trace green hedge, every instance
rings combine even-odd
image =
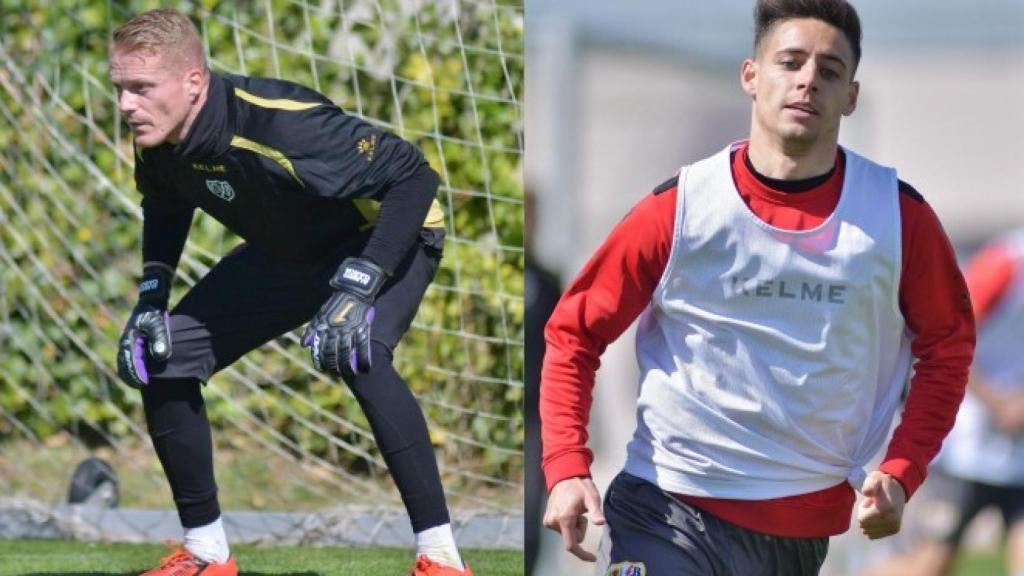
[[[242,71],[257,76],[278,76],[316,87],[344,107],[417,143],[445,181],[440,198],[449,217],[445,260],[412,330],[398,350],[398,367],[421,399],[433,428],[433,440],[449,464],[464,472],[521,481],[523,308],[522,125],[522,3],[427,2],[414,14],[397,1],[330,3],[332,14],[302,2],[270,0],[246,2],[175,3],[201,25],[216,70]],[[132,178],[130,142],[117,120],[107,73],[107,43],[111,30],[134,13],[157,6],[156,2],[61,1],[45,4],[15,0],[0,4],[0,239],[0,347],[0,440],[30,435],[42,439],[67,430],[91,445],[112,444],[138,435],[143,421],[138,396],[112,379],[115,342],[133,301],[141,230]],[[226,375],[212,381],[231,401],[206,393],[212,423],[222,429],[243,410],[297,444],[289,452],[324,457],[352,469],[379,470],[351,451],[338,453],[328,441],[293,416],[306,417],[347,443],[376,454],[368,436],[317,415],[314,405],[367,429],[357,405],[345,386],[311,378],[303,363],[266,348],[249,355],[237,371],[254,383],[255,390]],[[238,241],[209,217],[199,217],[193,226],[187,255],[209,267]],[[173,297],[178,299],[197,272],[185,265]],[[288,353],[304,361],[307,356],[291,340],[281,340]],[[268,41],[271,21],[278,48],[276,62]],[[320,55],[314,77],[309,52]]]

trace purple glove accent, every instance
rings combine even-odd
[[[368,325],[372,325],[372,323],[375,317],[375,307],[371,306],[367,314],[366,320]]]
[[[148,372],[145,363],[144,358],[145,342],[141,336],[136,336],[133,345],[133,368],[141,382],[148,384]]]
[[[127,385],[139,389],[150,382],[146,361],[146,357],[148,353],[156,363],[166,362],[171,356],[170,314],[166,310],[156,309],[150,304],[142,302],[135,307],[118,343],[117,367],[119,379]]]
[[[350,351],[349,360],[349,365],[353,374],[358,373],[358,356],[356,351],[354,348]]]

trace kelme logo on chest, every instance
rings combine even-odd
[[[734,296],[787,299],[791,300],[820,302],[832,304],[846,304],[848,288],[847,284],[815,282],[799,279],[784,279],[780,278],[764,279],[732,276],[729,293]]]
[[[229,182],[220,180],[206,180],[206,185],[208,189],[212,194],[225,201],[230,202],[235,198],[235,192]]]
[[[227,173],[227,167],[223,164],[217,164],[197,162],[193,162],[191,166],[194,170],[206,172]]]

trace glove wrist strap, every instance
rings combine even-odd
[[[162,268],[158,267],[148,267],[145,271],[138,285],[139,294],[138,299],[139,304],[146,304],[151,305],[161,310],[166,310],[169,300],[172,275]]]
[[[366,259],[350,257],[344,260],[330,280],[330,286],[336,290],[342,290],[353,293],[366,299],[372,301],[375,297],[387,279],[387,275],[381,267]]]

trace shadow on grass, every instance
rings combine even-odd
[[[137,576],[138,572],[81,572],[77,570],[70,572],[28,572],[24,574],[20,574],[17,576]],[[238,572],[242,576],[328,576],[320,572],[251,572],[247,570],[243,572]]]

